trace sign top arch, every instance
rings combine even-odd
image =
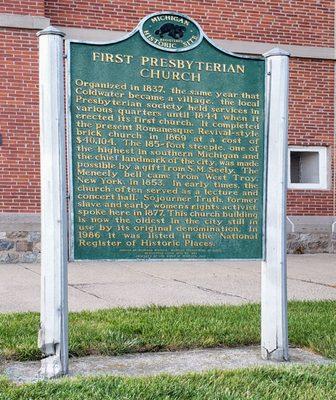
[[[155,13],[145,17],[138,26],[138,28],[143,39],[152,46],[165,51],[174,52],[181,52],[191,50],[200,44],[204,36],[202,29],[196,22],[186,15],[170,12],[161,12],[159,13]]]

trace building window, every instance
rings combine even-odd
[[[328,156],[327,147],[319,147],[305,146],[295,147],[290,146],[288,153],[288,188],[293,189],[317,189],[322,190],[328,188]]]

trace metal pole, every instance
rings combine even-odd
[[[68,320],[67,287],[67,234],[65,150],[64,94],[63,41],[64,33],[50,26],[37,34],[39,38],[39,79],[40,101],[40,138],[41,170],[41,308],[41,323],[39,335],[39,347],[46,357],[42,360],[40,374],[46,378],[54,378],[68,373]]]
[[[287,181],[287,141],[288,119],[288,101],[289,53],[276,47],[265,54],[268,92],[267,96],[268,112],[268,153],[266,205],[266,258],[262,265],[261,314],[261,350],[263,358],[279,361],[285,361],[289,360],[288,346],[287,299],[286,242],[286,203]]]

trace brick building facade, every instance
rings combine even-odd
[[[144,16],[158,11],[174,11],[189,15],[199,23],[207,35],[224,49],[243,54],[261,54],[276,46],[290,51],[289,145],[290,177],[287,208],[289,237],[288,246],[290,252],[333,251],[332,229],[336,232],[335,219],[335,106],[335,45],[334,26],[335,6],[333,0],[251,0],[187,1],[177,0],[173,3],[166,1],[120,1],[102,0],[98,1],[76,0],[14,0],[0,4],[1,65],[0,128],[1,139],[0,152],[1,186],[0,184],[0,262],[35,261],[39,256],[39,214],[40,202],[39,169],[38,60],[38,40],[35,33],[51,24],[66,33],[67,37],[86,40],[105,41],[118,38],[133,29]]]

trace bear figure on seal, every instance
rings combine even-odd
[[[160,36],[161,38],[165,35],[164,34],[168,33],[168,35],[175,39],[179,39],[182,38],[186,29],[184,26],[176,25],[175,25],[172,23],[164,23],[159,29],[155,31],[155,34]]]

